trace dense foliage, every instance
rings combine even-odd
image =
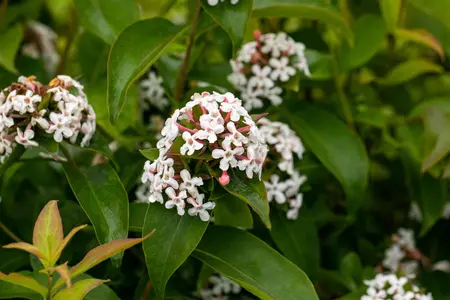
[[[76,0],[2,0],[0,6],[0,246],[0,299],[278,299],[343,299],[450,299],[450,245],[446,239],[450,231],[449,177],[450,129],[450,64],[450,2],[441,0]]]

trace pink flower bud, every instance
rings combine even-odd
[[[230,178],[226,171],[224,171],[223,170],[222,175],[219,179],[219,181],[221,185],[225,185],[229,184]]]
[[[255,40],[259,40],[262,34],[260,30],[255,30],[253,33],[253,35],[255,39]]]

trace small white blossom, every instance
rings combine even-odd
[[[38,143],[32,140],[34,137],[34,131],[31,129],[26,129],[23,133],[22,130],[19,128],[17,128],[17,134],[15,138],[15,140],[17,143],[22,145],[27,148],[30,147],[34,146],[38,146]]]
[[[218,1],[223,2],[227,0],[207,0],[207,1],[210,6],[214,6],[218,4],[220,2]],[[233,5],[237,4],[237,2],[238,4],[240,0],[230,0],[230,3]]]
[[[152,105],[160,110],[164,110],[169,104],[169,100],[165,96],[165,91],[162,85],[163,79],[154,72],[149,70],[147,77],[140,82],[140,94],[141,104],[144,109],[150,109]]]
[[[230,295],[234,294],[235,296],[241,292],[242,288],[235,282],[220,274],[216,275],[212,275],[208,280],[209,284],[208,288],[204,288],[200,290],[200,294],[203,300],[228,300]]]
[[[202,195],[198,197],[194,200],[193,198],[188,198],[188,202],[194,206],[188,210],[188,214],[191,216],[196,216],[198,215],[202,221],[206,222],[210,220],[210,215],[207,210],[212,210],[216,207],[214,202],[209,202],[203,203],[203,200],[205,196],[203,193]]]
[[[174,189],[175,188],[170,187],[165,190],[165,193],[169,196],[170,200],[169,200],[165,203],[165,207],[169,209],[175,206],[176,206],[178,214],[182,216],[184,213],[185,203],[184,199],[188,198],[187,197],[186,191],[180,191],[178,195],[176,193]]]
[[[285,194],[284,192],[286,189],[286,185],[284,182],[280,182],[280,177],[276,174],[272,174],[269,182],[264,182],[266,188],[268,201],[270,202],[274,199],[278,204],[282,204],[285,203],[287,199]]]

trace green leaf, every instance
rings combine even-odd
[[[17,273],[11,273],[7,275],[0,272],[0,281],[5,281],[34,291],[45,297],[47,293],[47,288],[39,283],[38,281],[31,277]]]
[[[272,238],[285,257],[297,265],[314,281],[318,274],[320,263],[320,244],[317,229],[312,219],[304,216],[301,211],[297,220],[287,220],[285,212],[279,209],[274,209],[271,214],[272,228],[270,232]]]
[[[380,0],[379,3],[382,14],[387,28],[389,32],[393,32],[397,27],[402,1],[400,0]]]
[[[253,0],[241,1],[238,3],[233,5],[230,1],[226,1],[220,5],[212,6],[207,3],[207,0],[199,0],[204,10],[225,30],[232,40],[233,46],[233,54],[239,49],[243,42],[248,21],[252,11]]]
[[[82,300],[87,293],[93,289],[106,282],[108,282],[108,280],[93,279],[86,279],[77,282],[70,288],[66,288],[62,290],[55,295],[53,299],[56,300],[65,300],[69,299],[78,300]]]
[[[398,85],[413,79],[417,77],[426,73],[443,73],[443,67],[423,59],[413,59],[402,63],[398,65],[393,69],[383,78],[378,79],[378,84],[390,86],[393,85]]]
[[[247,204],[240,199],[234,196],[228,194],[228,195],[218,198],[220,199],[215,200],[216,206],[214,209],[214,217],[215,219],[214,224],[216,225],[231,226],[241,228],[249,229],[253,228],[253,218],[250,210]]]
[[[36,292],[31,289],[18,285],[4,281],[0,280],[0,299],[14,299],[18,298],[22,299],[41,300],[44,298],[37,292]],[[38,273],[34,273],[27,271],[22,271],[19,273],[23,276],[26,276],[34,279],[41,284],[44,284],[47,280],[47,276],[43,274]]]
[[[113,44],[109,53],[108,66],[108,102],[111,121],[114,123],[119,115],[124,104],[126,94],[131,84],[151,66],[159,57],[168,45],[169,45],[185,31],[167,20],[159,18],[152,18],[154,19],[143,20],[135,23],[123,30]]]
[[[429,154],[425,155],[422,164],[422,172],[426,172],[430,169],[450,153],[450,134],[448,133],[448,129],[450,125],[450,119],[449,115],[444,113],[440,108],[428,108],[424,116],[424,123],[426,132],[430,137],[436,138],[436,142]]]
[[[19,47],[23,37],[23,30],[22,25],[18,24],[10,28],[5,32],[0,33],[0,38],[2,45],[0,48],[0,66],[4,67],[8,71],[12,73],[18,73],[14,63],[16,55],[19,49]]]
[[[155,148],[151,148],[153,149],[147,149],[139,150],[141,154],[149,160],[151,161],[155,161],[159,156],[159,149]]]
[[[246,178],[240,173],[244,172],[233,172],[229,172],[230,179],[230,183],[222,187],[231,194],[236,197],[250,205],[254,211],[258,214],[265,225],[270,230],[271,226],[269,215],[269,204],[267,198],[267,194],[265,188],[264,183],[255,176],[251,179]]]
[[[142,232],[144,226],[145,218],[147,212],[147,208],[148,204],[144,203],[138,203],[134,202],[136,203],[130,203],[130,209],[129,220],[130,218],[129,230],[135,232]]]
[[[397,28],[394,33],[397,38],[415,42],[423,45],[434,50],[440,57],[442,61],[445,55],[443,47],[440,41],[434,36],[425,29],[407,29]]]
[[[386,27],[382,19],[375,15],[366,14],[357,19],[353,26],[355,37],[355,42],[353,46],[347,44],[343,44],[341,49],[337,58],[341,72],[345,72],[363,65],[373,57],[383,45],[386,32]]]
[[[154,229],[157,229],[151,240],[144,241],[143,246],[148,271],[156,299],[164,299],[166,285],[169,279],[172,275],[188,257],[199,243],[205,231],[208,226],[208,222],[203,222],[197,217],[189,216],[187,213],[180,217],[174,209],[169,210],[159,203],[151,204],[149,203],[142,234],[146,234]]]
[[[340,270],[342,277],[343,281],[350,290],[353,291],[357,290],[359,285],[363,278],[363,268],[359,257],[355,252],[350,252],[341,260],[340,265]]]
[[[298,134],[307,146],[319,159],[322,163],[340,182],[347,196],[348,210],[351,213],[355,213],[365,198],[366,190],[368,182],[369,164],[364,144],[360,138],[355,134],[340,120],[335,116],[310,104],[297,102],[295,108],[290,112],[283,110],[284,115],[289,120],[292,127]]]
[[[336,8],[322,0],[258,0],[254,2],[252,17],[282,17],[303,18],[321,21],[323,22],[333,29],[344,35],[345,38],[349,41],[353,41],[353,33],[345,19],[344,19]]]
[[[71,187],[78,201],[92,223],[98,240],[101,244],[105,244],[114,240],[126,238],[128,235],[128,218],[129,206],[127,194],[117,174],[111,166],[107,164],[92,166],[87,169],[81,169],[69,164],[64,164],[64,171]],[[114,263],[119,265],[122,257],[122,254],[113,259]]]
[[[58,201],[52,200],[43,208],[35,224],[33,235],[33,245],[43,252],[46,258],[45,260],[41,259],[42,264],[46,267],[53,267],[59,257],[56,257],[57,251],[63,240],[63,232],[62,223],[57,204]]]
[[[16,271],[25,266],[28,265],[29,261],[29,255],[21,251],[12,250],[0,248],[0,257],[2,257],[2,260],[0,262],[0,271],[6,273],[8,273]]]
[[[248,232],[229,227],[212,226],[208,229],[199,245],[193,255],[217,271],[236,282],[259,298],[264,300],[268,299],[281,300],[298,300],[300,294],[303,299],[313,300],[318,298],[315,292],[313,285],[303,271],[296,266],[262,241]]]
[[[423,215],[423,219],[421,231],[420,235],[426,234],[440,218],[442,214],[442,211],[447,201],[448,197],[448,185],[446,180],[442,180],[436,179],[432,177],[428,174],[424,174],[420,180],[420,191],[418,202],[421,209]]]
[[[127,26],[133,23],[139,19],[139,12],[135,3],[131,0],[75,0],[74,3],[81,21],[84,26],[89,31],[102,39],[107,43],[111,45],[119,33]]]

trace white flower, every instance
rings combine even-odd
[[[222,148],[224,149],[214,149],[212,153],[212,157],[216,159],[221,159],[220,162],[220,169],[224,171],[228,170],[230,166],[233,168],[237,166],[237,160],[235,156],[237,155],[241,155],[245,152],[243,147],[236,147],[232,150],[231,143],[231,139],[226,138],[222,143]]]
[[[229,138],[231,139],[232,143],[236,146],[241,146],[248,143],[248,138],[246,137],[240,132],[236,129],[236,126],[234,122],[228,122],[226,127],[230,132]]]
[[[32,90],[27,90],[25,95],[16,95],[12,97],[11,96],[11,101],[13,109],[13,110],[21,114],[30,113],[34,112],[36,109],[36,104],[41,102],[41,96],[34,94]]]
[[[188,214],[191,216],[196,216],[198,215],[202,221],[206,222],[210,220],[210,215],[207,210],[213,210],[215,207],[215,203],[211,202],[202,203],[205,196],[204,194],[200,194],[195,200],[192,198],[188,198],[188,202],[194,206],[188,210]]]
[[[276,174],[272,174],[269,182],[264,182],[264,184],[266,188],[268,201],[271,202],[269,201],[275,200],[278,204],[282,204],[286,202],[287,198],[284,192],[286,188],[286,184],[284,182],[280,182],[280,177]]]
[[[176,193],[174,189],[175,188],[170,187],[165,190],[165,193],[169,196],[171,200],[170,200],[165,203],[165,207],[169,209],[173,208],[175,205],[177,209],[177,213],[181,216],[184,215],[185,211],[184,209],[185,207],[185,203],[184,198],[185,200],[187,196],[186,191],[180,191],[178,195]]]
[[[441,261],[434,263],[432,269],[435,270],[436,270],[449,273],[450,271],[450,261],[444,260],[445,261]]]
[[[43,129],[46,130],[50,127],[49,123],[45,117],[44,117],[47,111],[48,110],[43,109],[38,112],[36,111],[33,115],[30,122],[31,122],[31,125],[34,126],[37,124]]]
[[[385,251],[385,257],[382,263],[385,268],[387,268],[393,272],[395,272],[399,269],[400,263],[400,261],[404,258],[406,254],[405,253],[398,244],[394,244],[389,248]]]
[[[278,79],[283,82],[287,82],[290,78],[296,74],[296,71],[294,67],[289,66],[289,59],[284,56],[279,59],[273,58],[270,59],[269,63],[272,68],[273,68],[272,72],[270,76],[272,80],[278,80]]]
[[[442,218],[446,219],[450,219],[450,202],[446,203],[443,209],[442,214]]]
[[[269,78],[269,76],[273,70],[268,66],[261,67],[261,66],[256,64],[252,66],[252,72],[254,75],[249,79],[248,83],[248,87],[260,89],[271,88],[274,86],[274,82]]]
[[[286,215],[287,219],[294,220],[298,218],[298,214],[303,202],[303,194],[299,193],[300,194],[297,194],[295,198],[288,200],[289,206],[289,207],[288,211]]]
[[[210,284],[210,287],[206,289],[201,289],[200,292],[203,300],[229,300],[228,295],[233,294],[239,294],[242,288],[235,282],[220,274],[212,275],[208,280]]]
[[[17,128],[17,134],[15,138],[15,140],[17,143],[22,145],[27,148],[29,147],[38,146],[38,144],[36,141],[32,141],[32,140],[34,137],[34,131],[30,129],[26,129],[23,133],[22,130],[19,128]]]
[[[219,0],[207,0],[207,1],[210,6],[214,6],[218,4],[219,2]],[[233,5],[237,4],[240,0],[230,0],[230,3]],[[224,2],[226,0],[220,0],[220,2]]]
[[[73,135],[73,131],[70,127],[71,122],[71,118],[62,114],[51,112],[49,117],[51,122],[49,128],[45,131],[48,133],[52,133],[54,134],[54,138],[56,142],[62,142],[63,138],[69,138]]]
[[[0,155],[8,156],[12,151],[12,147],[11,142],[7,137],[7,136],[6,132],[4,132],[0,131]]]
[[[165,97],[165,93],[164,89],[162,85],[163,79],[154,72],[150,70],[146,79],[142,80],[140,83],[140,96],[142,105],[144,109],[148,109],[152,106],[154,106],[161,110],[165,109],[169,104],[169,100]]]
[[[196,141],[196,134],[192,135],[189,132],[185,131],[182,135],[183,141],[184,139],[186,143],[180,148],[180,153],[183,155],[192,155],[194,152],[203,148],[204,144],[200,143],[201,142]]]
[[[197,186],[202,186],[203,182],[202,178],[198,177],[192,177],[189,171],[185,169],[183,169],[180,173],[180,177],[181,177],[183,181],[180,185],[180,189],[182,190],[186,190],[191,196],[196,197],[199,195],[198,191]]]
[[[415,248],[415,244],[414,231],[409,229],[401,228],[398,231],[398,235],[400,239],[399,238],[398,244],[410,251],[414,250]]]

